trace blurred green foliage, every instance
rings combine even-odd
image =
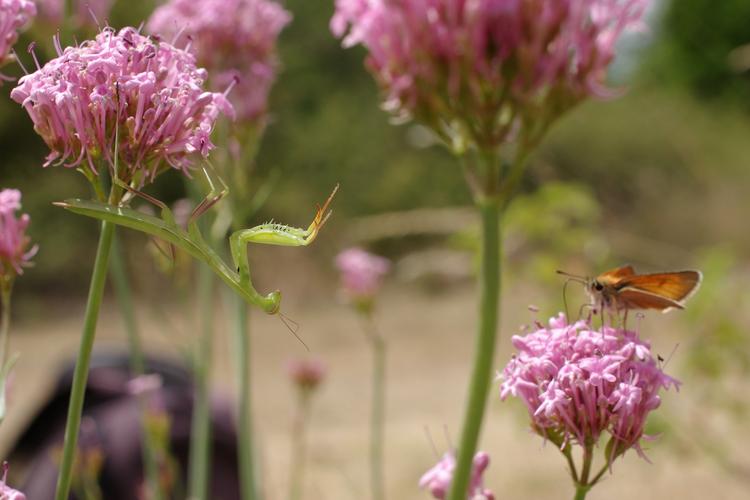
[[[750,199],[743,193],[748,181],[750,118],[732,102],[750,102],[748,76],[727,70],[727,52],[746,42],[743,24],[750,16],[746,0],[681,0],[668,3],[642,68],[627,77],[628,91],[618,100],[585,103],[558,123],[531,162],[522,191],[533,196],[520,198],[507,221],[510,241],[524,241],[516,257],[534,280],[547,279],[555,268],[569,265],[572,272],[595,272],[605,263],[636,262],[658,269],[696,265],[695,249],[721,244],[733,250],[739,266],[750,252],[750,234],[745,229],[743,214],[750,212]],[[334,2],[286,1],[295,21],[280,36],[280,58],[283,65],[271,101],[272,117],[257,160],[257,184],[275,168],[283,172],[276,189],[254,223],[274,218],[301,224],[337,181],[341,184],[328,234],[310,253],[327,262],[339,243],[335,236],[357,216],[418,208],[461,206],[471,203],[459,166],[442,147],[428,145],[418,127],[409,124],[394,126],[380,108],[380,92],[363,65],[363,49],[343,50],[327,29]],[[48,293],[52,296],[84,292],[97,233],[95,224],[51,206],[50,202],[73,196],[87,196],[87,186],[76,173],[59,168],[40,169],[46,150],[23,111],[6,97],[13,84],[0,88],[0,137],[2,186],[18,187],[24,191],[24,209],[32,215],[31,236],[41,245],[36,265],[18,284],[20,294]],[[148,15],[152,2],[118,2],[109,22],[115,27],[140,23]],[[149,190],[169,204],[186,194],[177,173],[168,173]],[[129,250],[142,252],[146,242],[140,235],[125,234]],[[703,101],[703,95],[734,94],[734,100]],[[397,256],[409,249],[408,241],[387,246]],[[36,36],[32,30],[18,44],[19,51]],[[21,73],[18,68],[7,68],[7,73]],[[690,72],[715,78],[689,76]]]
[[[674,0],[667,3],[661,28],[661,38],[653,53],[648,67],[661,82],[685,85],[702,98],[719,98],[726,99],[746,110],[750,110],[750,35],[747,22],[750,17],[750,2],[743,0]]]

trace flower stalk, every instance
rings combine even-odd
[[[208,498],[208,490],[210,482],[211,432],[210,397],[210,376],[212,364],[213,346],[213,301],[214,281],[213,274],[208,266],[200,265],[198,281],[198,294],[197,298],[200,305],[201,335],[197,346],[198,350],[194,359],[195,385],[195,391],[192,420],[189,466],[189,499],[204,500]]]
[[[313,359],[299,359],[288,362],[287,370],[291,380],[296,387],[297,397],[297,407],[292,429],[290,475],[288,500],[302,500],[304,487],[304,477],[307,449],[307,433],[312,395],[324,379],[326,371],[325,365],[319,360]]]
[[[92,349],[94,342],[99,311],[101,305],[108,267],[108,263],[114,235],[115,224],[104,220],[101,224],[99,241],[89,290],[84,319],[84,324],[71,389],[71,393],[66,422],[62,459],[56,489],[55,500],[67,500],[69,495],[78,436],[80,426]]]
[[[494,198],[483,198],[478,201],[478,206],[481,216],[482,251],[481,255],[479,323],[475,346],[475,353],[466,409],[462,431],[457,453],[457,464],[449,496],[449,500],[465,500],[469,484],[472,463],[476,450],[492,378],[493,363],[497,333],[501,266],[500,262],[501,242],[500,224],[501,212],[501,200]]]
[[[384,453],[385,433],[386,395],[386,356],[387,352],[385,339],[376,330],[371,317],[368,313],[367,318],[368,341],[371,345],[373,369],[372,380],[370,436],[370,471],[372,500],[383,500],[385,496]]]
[[[297,412],[293,426],[292,433],[292,442],[290,474],[290,483],[289,500],[301,500],[304,487],[304,482],[305,460],[307,448],[307,423],[309,418],[310,408],[311,392],[309,389],[301,387],[298,391],[298,397]]]
[[[237,353],[237,379],[239,396],[238,429],[239,464],[241,496],[244,500],[255,500],[259,498],[256,481],[254,459],[253,460],[254,442],[252,428],[252,410],[251,391],[250,358],[251,350],[249,332],[249,312],[247,304],[238,296],[232,295],[232,304],[235,310],[234,322],[235,342]]]
[[[129,346],[129,358],[132,378],[134,378],[145,374],[145,361],[138,328],[130,283],[127,273],[125,261],[119,240],[115,234],[113,241],[110,260],[110,273],[116,297],[125,327]],[[163,494],[160,480],[157,445],[154,441],[154,436],[147,428],[148,394],[137,394],[141,414],[143,439],[142,455],[149,491],[149,498],[156,500],[162,500]]]

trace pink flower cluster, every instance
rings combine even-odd
[[[501,399],[511,396],[522,398],[528,409],[534,430],[543,436],[557,435],[562,437],[562,446],[572,441],[582,445],[588,442],[597,442],[604,430],[611,435],[616,445],[612,447],[610,461],[633,446],[641,456],[640,442],[648,414],[660,406],[659,390],[671,387],[679,390],[679,382],[664,373],[652,355],[649,344],[639,339],[636,332],[608,327],[596,331],[585,321],[568,324],[563,314],[549,321],[549,327],[539,326],[538,330],[524,336],[514,336],[512,341],[519,354],[509,361],[502,374]]]
[[[288,362],[286,367],[290,379],[299,387],[306,390],[314,389],[324,380],[326,373],[326,366],[322,361],[315,359],[295,359]]]
[[[18,218],[15,212],[21,208],[21,192],[14,189],[3,189],[0,193],[0,276],[6,278],[24,273],[22,268],[30,265],[30,259],[37,253],[37,245],[29,249],[30,239],[26,234],[26,230],[30,222],[29,214],[23,214]]]
[[[338,0],[330,25],[333,33],[343,39],[344,47],[363,44],[370,53],[366,63],[386,93],[385,108],[405,117],[413,117],[438,130],[457,120],[470,136],[481,145],[496,145],[509,138],[519,125],[538,128],[587,95],[603,96],[607,94],[604,84],[607,66],[613,61],[615,44],[622,31],[638,28],[647,0]]]
[[[423,475],[419,482],[419,487],[423,489],[427,489],[435,499],[444,500],[449,490],[453,477],[454,470],[456,466],[456,459],[453,452],[444,454],[440,461]],[[474,457],[470,479],[467,500],[494,500],[495,498],[492,492],[483,486],[483,475],[490,462],[490,458],[488,454],[480,451]]]
[[[2,480],[0,480],[0,500],[26,500],[25,494],[19,491],[14,489],[7,485],[7,477],[9,466],[8,462],[3,462],[2,467],[3,474],[2,476]]]
[[[231,95],[239,120],[250,122],[258,121],[265,116],[269,92],[275,79],[278,63],[276,55],[276,43],[279,33],[291,20],[291,14],[278,3],[271,0],[171,0],[153,13],[147,25],[149,31],[167,39],[177,38],[176,43],[188,42],[199,63],[210,70],[213,89],[223,89],[234,80],[238,82]]]
[[[9,60],[9,54],[18,37],[18,31],[26,25],[36,14],[36,7],[33,1],[29,0],[0,0],[0,67]]]
[[[120,162],[120,179],[141,185],[151,180],[168,165],[186,172],[197,152],[205,157],[213,147],[210,136],[219,112],[232,115],[233,109],[223,94],[203,91],[207,71],[196,67],[194,55],[166,43],[157,43],[132,28],[124,28],[119,33],[107,28],[93,40],[62,50],[57,42],[58,56],[33,73],[22,77],[10,98],[23,105],[34,123],[35,129],[51,150],[45,165],[60,164],[70,167],[87,166],[96,173],[100,162],[110,166],[114,165],[115,138]]]
[[[381,287],[383,277],[390,270],[390,263],[387,259],[374,255],[359,248],[351,248],[341,252],[336,258],[335,264],[341,274],[342,288],[349,297],[356,302],[372,300]]]
[[[73,16],[77,24],[84,25],[95,26],[97,22],[104,24],[112,6],[113,0],[73,0],[71,3],[73,11],[66,14]],[[39,13],[39,19],[58,28],[64,22],[63,15],[68,0],[36,0]]]

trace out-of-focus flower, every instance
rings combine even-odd
[[[0,500],[26,500],[25,494],[19,491],[14,489],[7,485],[7,476],[9,468],[8,462],[3,462],[2,467],[3,476],[0,482]]]
[[[383,278],[390,268],[390,262],[385,258],[377,256],[359,248],[350,248],[339,253],[334,262],[341,274],[341,284],[344,292],[354,303],[361,304],[370,303],[381,287]]]
[[[42,137],[51,150],[44,165],[61,164],[70,167],[85,167],[96,173],[101,165],[113,166],[115,148],[119,157],[119,179],[141,186],[170,166],[187,173],[195,154],[206,156],[213,147],[210,136],[219,112],[232,115],[233,109],[223,94],[203,91],[207,71],[196,66],[194,55],[163,42],[156,42],[129,27],[117,32],[105,28],[95,39],[63,50],[56,39],[58,56],[33,73],[23,77],[10,96],[25,108],[33,122],[37,133]]]
[[[30,0],[0,0],[0,67],[12,59],[9,55],[10,51],[17,40],[19,30],[28,24],[31,19],[35,16],[37,11],[34,2]]]
[[[147,25],[149,31],[167,39],[177,39],[172,43],[189,43],[199,63],[210,71],[213,89],[223,89],[236,79],[237,83],[230,97],[241,121],[254,122],[261,120],[266,114],[268,96],[278,68],[276,52],[276,43],[279,33],[291,21],[291,14],[278,3],[271,0],[171,0],[153,13]]]
[[[650,0],[378,0],[338,0],[330,27],[347,48],[361,43],[370,52],[366,63],[385,93],[385,108],[403,118],[415,117],[440,134],[469,139],[484,148],[495,146],[519,134],[524,141],[533,142],[559,114],[587,96],[603,97],[612,94],[605,87],[606,70],[614,57],[614,47],[622,32],[641,27],[641,17]]]
[[[64,21],[64,14],[73,18],[77,25],[81,25],[96,26],[97,23],[104,23],[112,6],[112,0],[74,0],[70,2],[67,0],[36,0],[40,20],[59,29]],[[72,12],[64,13],[66,7],[66,3],[70,3]]]
[[[434,498],[441,500],[445,499],[450,487],[456,463],[454,452],[449,453],[445,453],[439,462],[422,476],[419,482],[419,487],[430,492]],[[490,458],[488,454],[480,451],[474,456],[467,498],[469,500],[494,500],[495,498],[492,492],[483,486],[483,474],[488,467],[490,462]]]
[[[568,324],[564,314],[550,320],[548,327],[539,326],[538,330],[524,336],[514,336],[512,342],[519,353],[509,361],[502,374],[501,397],[516,396],[523,400],[528,409],[532,427],[536,432],[564,447],[573,442],[583,446],[587,443],[596,443],[604,431],[612,435],[609,462],[632,447],[643,457],[639,443],[644,434],[644,427],[648,414],[660,405],[659,390],[671,388],[679,389],[679,382],[664,373],[652,354],[648,343],[639,339],[635,332],[607,327],[595,331],[586,320]]]
[[[323,380],[326,374],[326,367],[322,360],[303,358],[291,360],[286,364],[287,372],[290,378],[299,388],[307,391],[315,389]]]
[[[18,218],[16,213],[21,207],[21,191],[13,189],[3,189],[0,193],[0,275],[4,278],[10,278],[23,273],[23,268],[31,265],[30,259],[35,255],[38,249],[36,245],[30,248],[30,239],[26,234],[26,230],[30,222],[29,214],[22,214]]]

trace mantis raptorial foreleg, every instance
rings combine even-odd
[[[232,258],[239,276],[239,283],[254,291],[251,280],[247,253],[249,243],[254,243],[284,246],[306,246],[314,241],[319,231],[330,217],[331,213],[328,209],[338,189],[337,184],[322,207],[319,207],[313,220],[307,229],[297,228],[275,223],[263,224],[250,229],[236,231],[230,237],[230,247]],[[274,314],[278,309],[265,311]]]

